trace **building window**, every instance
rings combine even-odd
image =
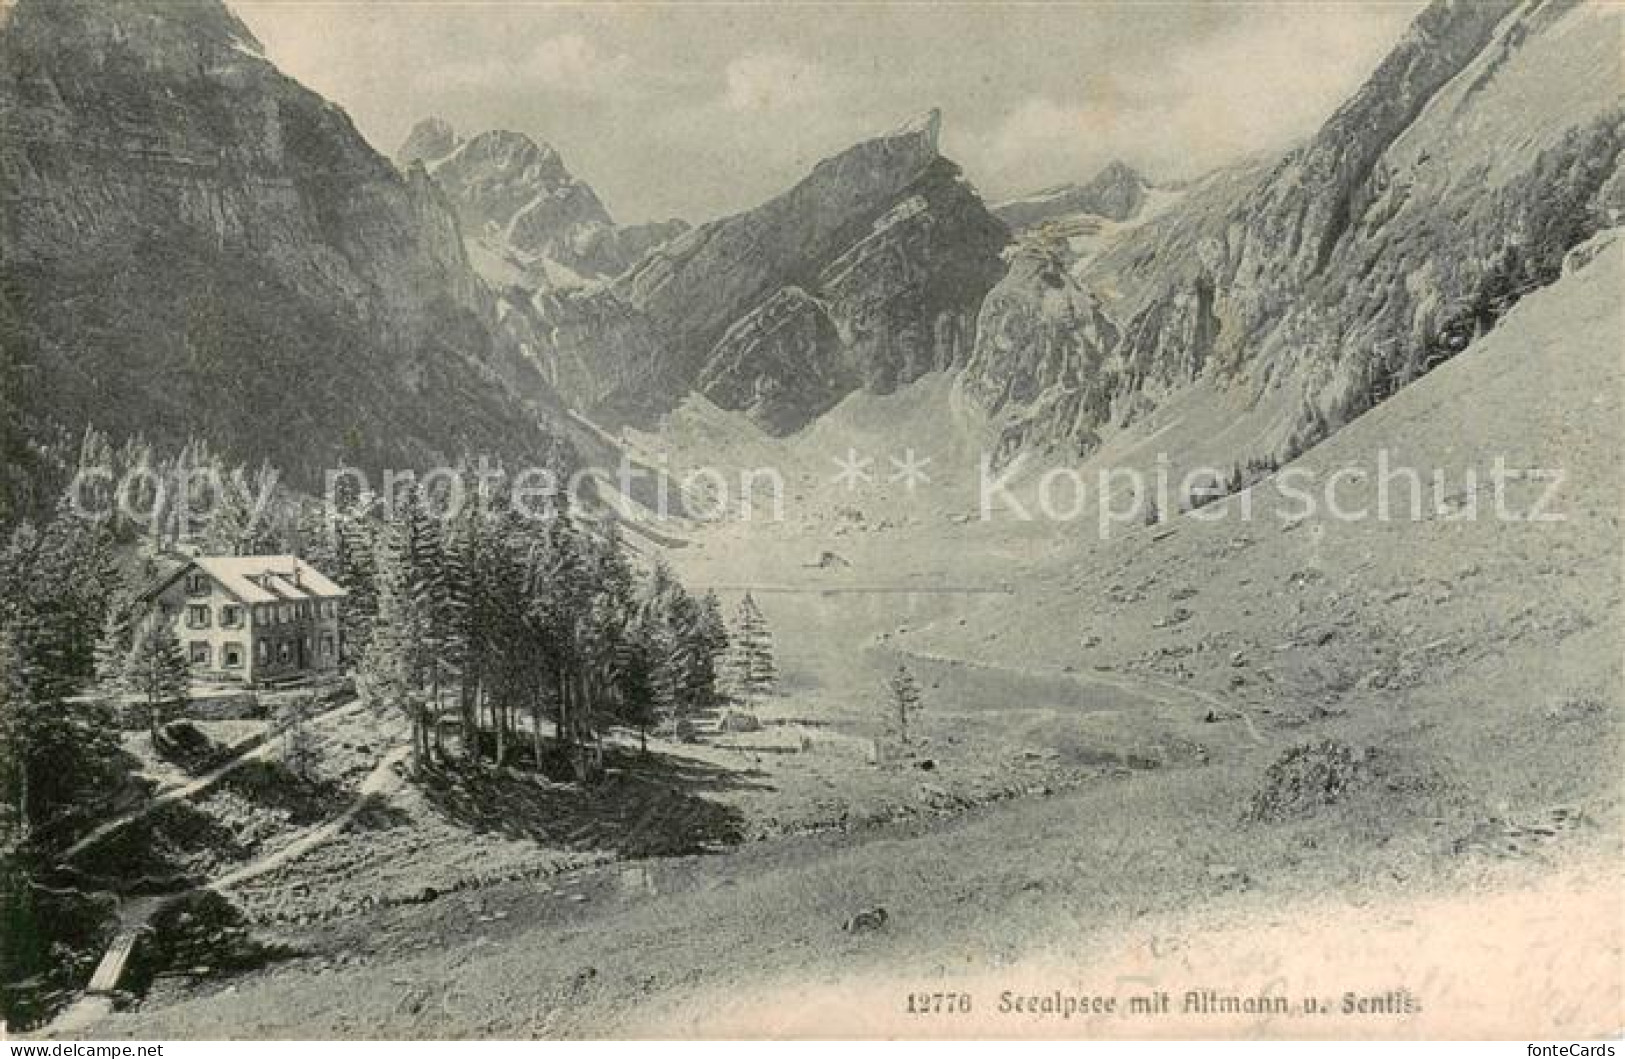
[[[187,576],[186,585],[188,595],[207,595],[210,587],[208,578],[201,573],[195,572]]]
[[[321,642],[321,653],[323,657],[330,658],[334,657],[335,647],[334,637],[330,634],[323,634]]]
[[[189,644],[189,657],[191,664],[206,666],[210,664],[211,652],[209,643],[202,641],[194,641]]]
[[[285,664],[291,660],[291,643],[285,641],[279,644],[278,651],[278,661]]]
[[[313,653],[311,637],[305,636],[303,639],[304,654],[308,657]]]
[[[290,622],[292,619],[292,607],[288,604],[284,604],[279,607],[278,620],[278,624]]]
[[[189,628],[198,629],[210,627],[210,608],[206,605],[190,605],[187,609],[188,617],[187,624]]]
[[[269,664],[270,658],[269,641],[262,638],[257,641],[257,660],[260,665]]]
[[[221,608],[221,623],[223,627],[232,628],[239,627],[242,622],[242,607],[237,605],[226,605]]]
[[[222,646],[223,667],[228,668],[241,668],[243,664],[243,646],[238,643],[227,643]]]

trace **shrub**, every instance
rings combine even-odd
[[[1364,755],[1337,740],[1324,739],[1316,743],[1300,745],[1289,749],[1266,770],[1262,786],[1254,795],[1246,815],[1251,820],[1262,822],[1277,822],[1314,813],[1317,809],[1337,803],[1365,777]]]
[[[230,749],[209,737],[191,721],[181,720],[169,722],[159,729],[154,746],[160,756],[177,765],[190,774],[199,775],[230,759]]]

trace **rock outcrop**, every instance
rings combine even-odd
[[[1118,357],[1121,336],[1095,296],[1081,287],[1068,270],[1065,257],[1041,246],[1025,246],[1013,252],[1009,272],[985,299],[974,352],[962,376],[962,387],[1000,429],[1000,459],[1029,444],[1082,454],[1099,442],[1094,426],[1111,418],[1113,400],[1125,387],[1125,366]]]

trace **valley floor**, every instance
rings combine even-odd
[[[726,856],[679,858],[572,873],[548,886],[514,882],[337,920],[292,936],[307,955],[173,1002],[153,1004],[86,1029],[84,1035],[148,1038],[968,1034],[997,1035],[1157,1035],[1588,1036],[1618,1024],[1621,954],[1618,846],[1610,831],[1590,824],[1551,840],[1530,834],[1516,855],[1469,848],[1451,857],[1429,827],[1377,842],[1320,825],[1275,831],[1237,824],[1232,799],[1246,793],[1193,776],[1169,773],[976,811],[957,818],[763,842]],[[1381,997],[1408,989],[1418,1010],[1354,1015],[1066,1020],[1012,1017],[996,1009],[1003,990],[1048,994],[1054,990],[1120,998],[1201,989],[1251,996]],[[908,993],[972,993],[973,1016],[908,1016]],[[883,931],[855,936],[841,931],[843,916],[874,905],[891,913]]]

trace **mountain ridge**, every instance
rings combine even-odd
[[[490,129],[465,138],[443,119],[427,118],[415,125],[394,157],[403,171],[419,164],[441,187],[456,210],[476,268],[493,287],[521,286],[552,289],[605,281],[624,271],[654,246],[686,231],[689,225],[678,219],[628,226],[618,225],[592,187],[574,175],[555,148],[514,130]]]
[[[218,0],[133,4],[18,0],[0,31],[0,280],[0,323],[6,328],[3,413],[12,505],[27,509],[39,478],[65,466],[86,425],[175,447],[200,434],[235,458],[273,461],[305,483],[340,462],[376,467],[453,458],[465,451],[537,452],[550,443],[542,422],[562,413],[552,389],[498,326],[497,302],[471,269],[450,207],[431,181],[398,171],[364,141],[344,111],[277,71],[247,28]]]
[[[608,426],[651,423],[696,391],[728,408],[745,410],[768,432],[783,434],[803,427],[854,388],[889,389],[931,371],[964,363],[982,296],[998,280],[1007,231],[937,148],[942,115],[933,110],[887,134],[857,144],[818,163],[802,181],[754,209],[707,223],[655,248],[601,290],[511,302],[530,330],[527,340],[560,390],[585,413]]]
[[[1057,275],[1070,297],[1097,296],[1121,335],[1109,350],[1072,349],[1044,386],[1025,381],[1031,368],[996,355],[1012,333],[1025,330],[1056,349],[1066,345],[1035,309],[1053,295],[1029,276],[1008,275],[979,322],[978,356],[963,385],[1002,425],[1004,452],[1038,447],[1068,459],[1086,456],[1110,436],[1146,419],[1200,379],[1232,394],[1252,423],[1249,449],[1216,447],[1215,457],[1241,464],[1278,462],[1318,440],[1483,334],[1519,293],[1555,279],[1566,251],[1608,223],[1620,208],[1619,147],[1622,138],[1619,78],[1582,76],[1579,69],[1620,69],[1605,45],[1619,36],[1618,12],[1600,4],[1460,3],[1440,0],[1427,8],[1372,75],[1310,139],[1269,166],[1245,166],[1196,183],[1175,203],[1087,260],[1067,261]],[[1561,100],[1536,117],[1517,102],[1535,91]],[[1492,151],[1489,144],[1522,139],[1520,151]],[[1478,143],[1451,130],[1483,127]]]
[[[1128,221],[1138,215],[1145,204],[1147,193],[1156,186],[1124,161],[1114,159],[1083,184],[1065,183],[1042,189],[1029,195],[993,206],[993,213],[1015,230],[1031,227],[1055,218],[1078,213],[1090,214],[1118,222]]]

